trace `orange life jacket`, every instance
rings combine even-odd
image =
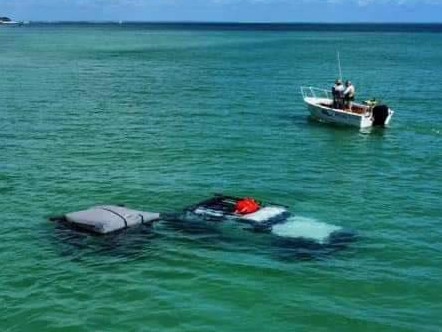
[[[236,204],[235,209],[235,213],[240,214],[247,214],[255,212],[260,208],[259,204],[252,198],[245,198],[241,200],[239,200]]]

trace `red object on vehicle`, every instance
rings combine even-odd
[[[240,214],[247,214],[255,212],[260,208],[259,204],[252,198],[246,198],[239,200],[236,204],[235,209],[235,213]]]

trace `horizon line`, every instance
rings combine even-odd
[[[119,24],[124,23],[165,24],[241,24],[245,25],[250,24],[276,24],[274,25],[283,24],[290,24],[294,25],[301,24],[325,24],[346,25],[371,24],[376,25],[380,24],[397,25],[411,24],[430,25],[442,25],[442,22],[411,22],[407,21],[401,22],[384,21],[386,22],[368,21],[342,22],[320,21],[206,21],[190,20],[164,21],[160,20],[156,21],[151,20],[147,21],[139,20],[24,20],[17,22],[38,23],[45,23],[49,24],[58,23],[94,23],[98,24],[103,23],[114,23]]]

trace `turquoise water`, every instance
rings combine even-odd
[[[297,29],[202,28],[132,25],[32,25],[15,28],[0,27],[0,151],[1,234],[0,249],[0,330],[5,331],[340,331],[438,331],[442,324],[440,284],[442,275],[441,212],[442,157],[439,96],[442,83],[442,40],[440,32],[405,29],[354,29],[315,29],[313,25]],[[96,237],[76,233],[49,222],[46,217],[103,203],[120,203],[143,210],[173,212],[216,192],[251,196],[288,205],[299,221],[329,227],[339,226],[356,231],[359,239],[347,248],[324,256],[299,258],[249,232],[193,232],[166,224],[129,230],[112,236]],[[338,74],[335,51],[339,50],[343,75],[354,82],[359,98],[379,97],[396,111],[390,128],[368,132],[330,126],[310,121],[298,90],[302,84],[329,88]]]

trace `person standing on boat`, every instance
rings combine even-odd
[[[347,80],[346,83],[346,87],[344,93],[345,108],[349,110],[351,110],[352,104],[353,99],[354,101],[355,93],[355,88],[352,84],[351,81]]]
[[[333,108],[338,109],[342,109],[343,107],[344,90],[344,86],[342,85],[342,81],[339,79],[338,78],[335,82],[335,84],[332,88],[333,104]]]

